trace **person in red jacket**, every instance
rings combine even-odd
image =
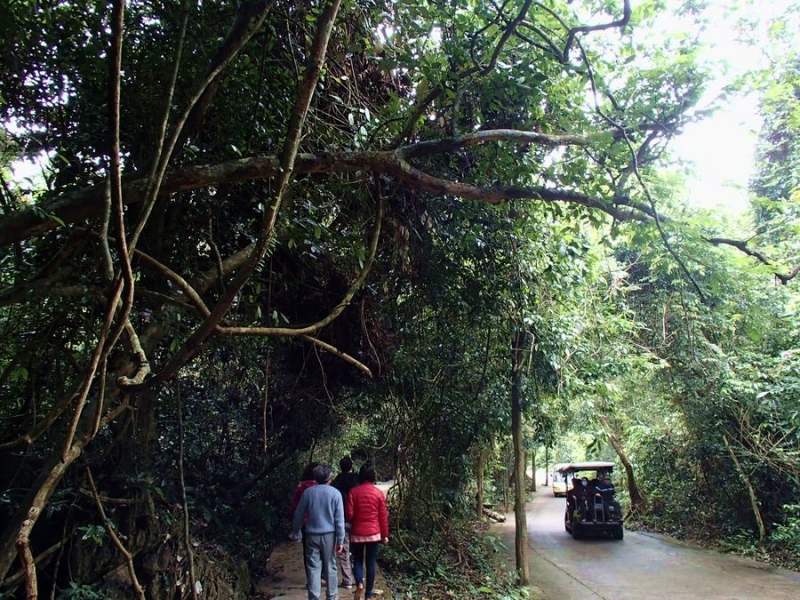
[[[310,462],[304,469],[300,480],[293,491],[293,494],[290,503],[289,520],[292,520],[300,499],[305,489],[314,485],[317,483],[313,475],[313,470],[320,464],[316,462]]]
[[[361,600],[364,591],[364,598],[373,598],[378,548],[381,543],[388,544],[389,540],[388,512],[385,495],[375,484],[376,474],[371,462],[366,462],[359,471],[360,484],[351,490],[348,496],[345,508],[345,520],[351,524],[351,550],[353,555],[356,584],[355,600]],[[366,587],[364,583],[364,564],[366,558]]]

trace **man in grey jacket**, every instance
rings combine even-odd
[[[308,488],[303,492],[294,514],[291,538],[295,540],[300,539],[304,516],[309,515],[305,528],[306,543],[305,551],[308,600],[320,600],[322,578],[327,579],[327,591],[326,600],[336,600],[338,596],[338,579],[336,554],[342,552],[345,532],[343,503],[341,493],[329,485],[332,477],[332,468],[328,465],[320,465],[314,468],[313,475],[318,484]]]

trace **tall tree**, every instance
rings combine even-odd
[[[151,511],[158,449],[177,451],[173,436],[185,429],[163,421],[180,413],[190,432],[207,429],[221,440],[266,448],[267,467],[313,446],[314,438],[342,423],[338,402],[357,402],[362,386],[375,411],[388,411],[418,439],[457,433],[457,442],[416,476],[458,463],[491,425],[508,417],[493,400],[509,398],[496,363],[460,378],[455,367],[428,373],[427,366],[464,365],[501,344],[487,326],[500,322],[507,297],[491,289],[510,272],[494,205],[507,201],[530,207],[530,228],[545,231],[535,267],[544,279],[580,242],[577,230],[628,224],[670,240],[647,181],[666,144],[684,122],[703,116],[693,107],[706,81],[688,39],[670,39],[664,48],[642,46],[629,32],[660,18],[654,2],[633,9],[629,0],[537,3],[338,2],[159,3],[117,0],[105,6],[76,2],[16,2],[4,8],[0,58],[0,113],[7,135],[30,157],[46,156],[50,166],[43,185],[6,198],[0,217],[0,306],[3,332],[0,448],[10,464],[24,464],[4,482],[13,495],[0,542],[0,580],[17,563],[35,584],[33,563],[46,553],[48,506],[60,490],[79,500],[93,482],[134,498],[128,524],[133,532]],[[261,474],[249,452],[240,452],[250,475],[237,489],[252,487]],[[419,421],[409,424],[398,417],[403,402],[414,404]],[[244,434],[230,414],[259,425]],[[440,395],[443,378],[453,385],[453,394]],[[197,462],[220,456],[209,449]],[[454,362],[435,359],[445,349]],[[224,408],[211,397],[231,399]]]

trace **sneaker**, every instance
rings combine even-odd
[[[346,590],[352,590],[354,587],[354,585],[352,584],[342,584],[341,587]]]

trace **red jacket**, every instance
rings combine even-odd
[[[355,536],[371,536],[379,533],[382,539],[389,537],[388,513],[385,494],[371,482],[365,482],[352,489],[348,495],[345,511],[345,520],[351,524],[351,534]]]
[[[294,490],[290,505],[290,516],[289,514],[290,521],[294,519],[294,514],[304,491],[309,487],[316,485],[316,480],[302,480],[297,485]],[[305,525],[309,518],[306,516],[303,523]]]

